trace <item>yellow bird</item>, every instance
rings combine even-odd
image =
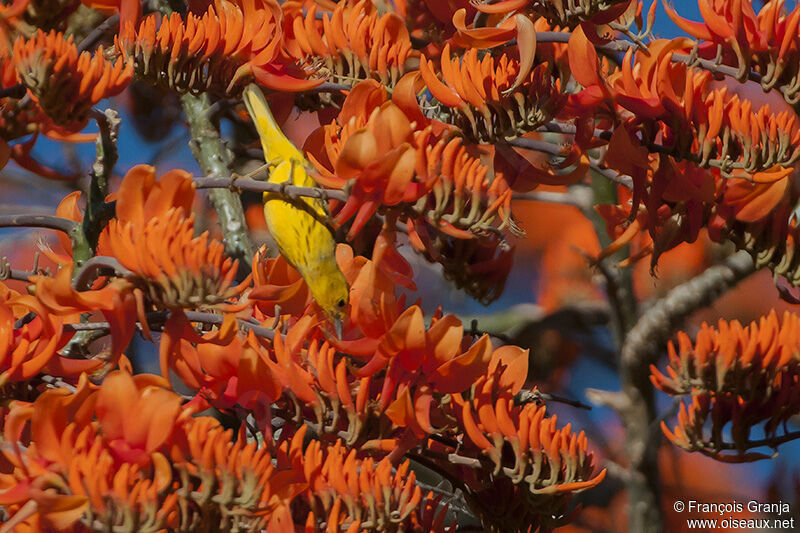
[[[289,200],[276,193],[264,192],[263,197],[264,212],[268,229],[283,256],[302,276],[318,304],[332,320],[337,336],[341,338],[342,321],[349,298],[349,289],[344,276],[338,266],[335,257],[336,242],[331,230],[325,222],[327,215],[324,203],[318,199],[305,197]],[[244,89],[243,99],[260,137],[266,161],[270,168],[268,183],[288,183],[296,186],[313,187],[318,186],[310,176],[307,169],[309,165],[304,156],[283,133],[277,124],[260,89],[253,83]]]

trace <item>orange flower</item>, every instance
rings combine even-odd
[[[101,48],[93,56],[87,52],[79,54],[71,36],[65,40],[63,34],[52,32],[45,34],[40,30],[28,41],[21,37],[15,42],[13,53],[14,63],[21,79],[26,85],[31,96],[57,125],[68,131],[76,131],[85,127],[91,107],[104,98],[119,94],[129,83],[133,74],[133,64],[125,61],[110,62],[105,59]]]
[[[452,16],[452,23],[456,30],[455,34],[450,40],[456,47],[467,48],[476,48],[483,49],[496,47],[507,43],[517,36],[519,25],[517,20],[526,19],[530,25],[528,18],[520,15],[520,19],[513,17],[504,18],[496,27],[489,27],[467,28],[467,11],[465,7],[454,12]],[[447,56],[443,50],[442,55]],[[535,41],[533,47],[535,51]]]
[[[314,439],[303,452],[302,440],[306,433],[307,426],[303,426],[292,439],[287,458],[292,464],[295,472],[303,472],[305,480],[309,487],[308,498],[312,510],[306,523],[316,531],[315,525],[320,522],[335,526],[353,524],[348,530],[358,531],[362,527],[377,523],[389,523],[404,524],[412,531],[445,532],[444,523],[447,506],[437,509],[436,501],[430,491],[425,497],[416,482],[415,472],[409,470],[410,463],[407,459],[395,469],[387,457],[377,462],[369,457],[360,460],[353,451],[348,452],[339,439],[330,447]]]
[[[234,309],[230,301],[244,291],[249,284],[249,279],[239,284],[235,283],[238,262],[224,256],[224,246],[221,242],[210,240],[206,231],[198,237],[194,237],[194,217],[185,219],[179,210],[171,210],[164,215],[149,220],[145,227],[113,220],[109,224],[109,236],[110,246],[119,262],[134,274],[127,278],[148,297],[157,307],[180,308],[207,308]]]
[[[691,22],[679,16],[669,3],[664,3],[665,11],[675,24],[694,37],[708,42],[703,44],[703,49],[708,50],[713,47],[722,46],[734,52],[738,65],[737,79],[744,82],[750,69],[751,53],[765,51],[768,47],[767,35],[761,27],[750,2],[741,2],[734,4],[718,0],[697,0],[704,23]],[[770,7],[773,11],[781,7]]]
[[[532,70],[526,70],[520,61],[504,54],[498,58],[486,53],[479,61],[477,48],[471,48],[460,58],[450,59],[450,45],[445,45],[441,58],[441,69],[443,81],[438,81],[433,61],[420,58],[420,72],[433,97],[440,103],[438,109],[443,120],[456,125],[472,138],[485,141],[514,138],[526,131],[532,131],[551,120],[563,105],[565,98],[560,92],[560,82],[552,79],[548,65],[543,63]]]
[[[267,250],[263,245],[256,253],[252,262],[254,287],[247,295],[248,299],[254,301],[254,306],[258,313],[257,317],[261,322],[267,317],[275,317],[279,311],[281,316],[298,316],[302,315],[311,299],[310,292],[305,282],[298,272],[288,263],[282,255],[275,258],[265,258]]]
[[[103,385],[97,396],[95,407],[97,419],[109,448],[117,459],[125,463],[140,464],[149,462],[151,455],[162,447],[171,435],[178,416],[182,400],[173,393],[162,388],[146,387],[137,387],[135,380],[125,373],[115,373],[105,378]],[[137,376],[141,383],[144,379]],[[164,383],[154,379],[155,383]]]
[[[281,59],[279,52],[282,40],[280,7],[272,0],[240,0],[236,2],[218,0],[208,7],[202,17],[189,12],[185,20],[175,12],[159,24],[155,15],[148,16],[136,28],[131,24],[124,26],[116,40],[117,48],[125,59],[132,58],[138,76],[182,93],[210,91],[222,94],[237,95],[247,83],[254,79],[264,86],[283,91],[303,91],[318,85],[320,81],[299,79],[303,72]]]
[[[31,277],[31,282],[34,286],[36,298],[50,313],[67,318],[68,322],[78,322],[80,314],[100,311],[109,322],[112,338],[111,359],[116,361],[128,345],[135,331],[137,307],[132,285],[127,280],[115,279],[97,290],[79,291],[72,286],[73,263],[66,263],[53,277],[40,275]]]
[[[787,198],[790,186],[793,182],[796,170],[777,166],[769,179],[775,181],[760,182],[743,179],[730,180],[730,184],[727,188],[723,200],[723,205],[732,208],[736,220],[743,222],[758,222],[773,213],[774,209]],[[757,180],[759,175],[755,175]]]
[[[521,11],[524,9],[533,11],[537,15],[545,18],[551,24],[573,28],[579,24],[586,22],[596,25],[607,24],[614,21],[637,4],[631,0],[615,0],[608,2],[593,0],[582,2],[571,0],[564,2],[541,2],[532,4],[526,0],[502,0],[495,3],[480,3],[476,5],[477,9],[484,13],[506,15]]]
[[[198,402],[226,409],[238,404],[245,408],[254,409],[276,401],[282,392],[281,374],[274,369],[273,358],[263,340],[258,340],[251,331],[246,337],[238,333],[238,324],[233,314],[226,315],[219,329],[200,335],[184,315],[176,314],[168,319],[163,328],[159,346],[159,357],[162,376],[169,379],[171,372],[178,376],[182,384],[196,391]]]
[[[617,103],[637,116],[653,118],[676,119],[690,115],[689,109],[692,103],[701,99],[711,77],[710,73],[697,69],[690,69],[682,65],[673,63],[672,58],[675,51],[684,51],[692,46],[690,40],[683,38],[668,40],[661,39],[648,43],[649,54],[631,47],[626,53],[620,69],[610,75],[607,81]]]
[[[673,443],[690,451],[699,451],[720,460],[739,462],[769,457],[749,450],[770,444],[771,439],[779,439],[788,420],[800,407],[800,363],[794,355],[800,345],[800,316],[786,312],[780,322],[774,311],[745,328],[735,321],[729,323],[721,319],[716,328],[703,324],[693,345],[686,333],[679,332],[677,346],[669,344],[669,363],[666,376],[651,365],[651,381],[661,390],[671,395],[687,397],[678,415],[678,423],[672,431],[662,421],[662,428]],[[762,433],[767,437],[762,441],[755,439],[753,433]],[[730,435],[722,430],[730,423]]]
[[[314,2],[309,5],[287,2],[283,4],[284,9],[286,34],[285,47],[291,56],[313,68],[318,69],[317,76],[340,83],[354,84],[359,80],[370,78],[378,79],[385,85],[394,85],[407,70],[406,63],[418,54],[413,49],[405,21],[395,13],[379,14],[377,9],[372,3],[364,1],[347,1],[336,4],[332,14],[323,13],[321,19],[317,19],[317,6]]]
[[[406,222],[412,244],[432,261],[457,263],[449,272],[471,272],[456,257],[469,259],[468,265],[475,266],[480,262],[497,259],[510,267],[510,247],[496,234],[507,226],[514,233],[522,233],[514,223],[510,211],[511,191],[501,172],[495,173],[493,179],[488,178],[489,168],[469,151],[462,138],[441,123],[431,122],[423,117],[413,95],[415,75],[411,73],[399,82],[393,93],[393,101],[386,101],[386,92],[374,81],[363,81],[351,91],[337,120],[317,131],[306,145],[308,156],[320,173],[316,178],[322,185],[340,189],[352,182],[349,198],[341,208],[333,211],[335,224],[343,224],[353,219],[348,235],[355,236],[380,206],[391,207],[390,226],[398,219]],[[449,244],[451,240],[477,240],[478,244],[463,244],[467,251],[459,255],[448,255],[460,246]],[[475,291],[477,297],[486,298],[493,291]],[[469,286],[476,276],[468,275],[461,285]]]
[[[49,312],[32,296],[18,294],[0,284],[0,385],[32,379],[42,371],[59,376],[76,376],[82,372],[96,369],[100,365],[97,361],[63,358],[57,353],[67,342],[71,336],[71,332],[65,329],[62,318]]]
[[[92,386],[84,378],[73,395],[63,389],[46,391],[32,404],[16,404],[9,415],[4,434],[11,443],[19,441],[29,420],[33,444],[23,449],[17,446],[3,451],[13,470],[0,476],[0,501],[11,514],[11,524],[35,518],[49,529],[76,530],[79,520],[92,520],[112,528],[129,524],[128,520],[170,530],[203,519],[214,520],[217,524],[228,519],[233,527],[266,527],[272,510],[288,495],[297,494],[284,480],[272,478],[274,468],[266,450],[253,442],[248,444],[242,431],[236,439],[211,417],[191,417],[191,410],[180,407],[181,397],[163,388],[166,382],[156,376],[116,373],[108,376],[101,387]]]
[[[225,256],[223,243],[209,239],[208,231],[195,238],[193,216],[188,214],[194,195],[194,186],[188,173],[178,170],[169,171],[156,185],[154,168],[143,165],[131,169],[120,186],[117,204],[117,218],[110,221],[108,228],[107,250],[126,268],[133,273],[126,278],[158,307],[179,308],[195,308],[216,307],[222,309],[232,309],[230,302],[249,286],[249,279],[235,285],[238,262]]]

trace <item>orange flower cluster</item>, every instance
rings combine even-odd
[[[454,0],[446,2],[398,0],[395,4],[395,10],[399,16],[403,18],[411,36],[421,40],[431,42],[424,51],[430,53],[439,52],[442,48],[437,44],[445,42],[451,36],[455,30],[452,20],[455,12],[461,9],[465,9],[465,16],[471,20],[477,12],[472,3],[466,0]]]
[[[78,131],[86,125],[91,107],[102,99],[118,94],[127,86],[133,76],[133,65],[126,61],[109,62],[104,58],[102,49],[93,55],[86,52],[79,54],[72,38],[65,39],[62,33],[38,31],[31,39],[18,38],[14,44],[13,55],[14,64],[21,80],[27,86],[29,93],[55,124],[68,131]]]
[[[318,11],[316,3],[299,3],[287,2],[283,4],[286,31],[285,46],[288,53],[299,61],[317,70],[317,76],[339,83],[354,84],[358,81],[370,78],[379,80],[385,85],[393,86],[408,69],[406,64],[416,55],[403,19],[393,13],[379,14],[373,3],[362,0],[341,2],[334,7],[332,14],[322,13],[321,19],[317,18]]]
[[[764,99],[747,84],[743,88],[712,82],[709,72],[696,70],[673,62],[674,53],[685,47],[687,43],[678,39],[671,41],[656,41],[650,45],[650,53],[627,51],[621,71],[609,77],[610,90],[618,103],[635,117],[631,120],[642,134],[641,144],[653,147],[658,136],[669,150],[660,150],[677,158],[690,160],[702,167],[717,167],[727,174],[780,173],[776,166],[789,167],[800,158],[796,145],[800,137],[800,129],[795,113],[781,100],[761,103]]]
[[[399,530],[442,532],[446,508],[439,509],[431,493],[424,497],[412,474],[407,477],[408,461],[392,476],[390,463],[384,460],[378,463],[346,453],[340,441],[330,447],[317,441],[302,451],[305,428],[278,445],[275,460],[242,430],[236,438],[211,417],[192,417],[192,408],[182,407],[180,396],[166,389],[162,378],[118,372],[107,377],[99,388],[82,378],[75,392],[59,389],[47,391],[31,404],[15,403],[4,427],[6,441],[19,442],[28,426],[33,444],[24,449],[17,446],[2,451],[12,468],[9,473],[0,474],[0,501],[12,515],[9,523],[19,531],[54,530],[91,531],[99,527],[126,531],[195,529],[202,523],[220,524],[223,530],[283,532],[293,521],[289,510],[308,515],[306,527],[319,532],[319,525],[334,523],[354,531],[377,528],[378,522],[392,524]]]
[[[445,44],[441,58],[442,82],[437,78],[434,62],[423,57],[420,61],[420,73],[432,95],[439,103],[439,116],[444,120],[459,127],[472,138],[487,141],[495,139],[511,139],[527,131],[532,131],[551,120],[562,107],[566,97],[560,92],[560,84],[558,80],[553,81],[548,64],[542,63],[528,73],[520,61],[504,54],[496,60],[494,56],[487,54],[479,61],[477,48],[469,49],[462,58],[450,58],[450,46]]]
[[[800,34],[797,27],[800,14],[797,5],[788,13],[785,0],[766,1],[756,15],[752,2],[742,2],[734,5],[716,0],[704,0],[701,12],[703,22],[690,21],[680,16],[671,5],[665,4],[666,13],[679,27],[700,41],[696,46],[696,56],[712,60],[720,55],[726,63],[736,67],[738,81],[745,82],[752,70],[760,75],[759,82],[765,91],[778,90],[789,103],[796,103],[800,94],[800,70],[796,66],[800,53]]]
[[[54,277],[40,276],[33,278],[37,297],[48,310],[61,316],[75,317],[81,312],[102,311],[110,325],[112,337],[112,358],[116,360],[131,340],[138,319],[148,336],[149,330],[145,313],[154,310],[171,309],[170,319],[179,323],[182,309],[212,309],[224,312],[234,312],[248,306],[236,299],[250,286],[250,278],[235,284],[238,262],[224,256],[224,245],[205,234],[194,237],[193,217],[189,214],[195,191],[189,173],[171,170],[156,182],[154,167],[139,165],[130,170],[123,180],[117,195],[116,216],[100,235],[98,246],[99,260],[106,256],[118,261],[117,277],[84,280],[85,285],[95,284],[91,290],[81,290],[72,284],[74,265],[69,258],[55,258],[65,264]],[[73,195],[63,211],[78,210],[74,204],[77,197]]]
[[[27,94],[22,86],[18,86],[21,80],[16,67],[13,52],[15,29],[24,25],[23,19],[42,17],[58,14],[58,9],[71,9],[67,6],[44,6],[39,2],[32,3],[27,0],[18,0],[0,8],[0,88],[11,92],[13,95],[0,99],[0,168],[4,167],[8,159],[12,159],[21,167],[46,178],[55,179],[74,179],[74,176],[65,176],[43,165],[31,157],[30,153],[40,132],[59,141],[85,142],[94,139],[94,135],[84,135],[75,133],[67,134],[62,127],[58,126],[36,105],[21,105],[25,100],[20,93],[15,93],[14,88],[22,88],[23,93]],[[9,147],[8,142],[34,134],[29,140]]]
[[[793,252],[794,231],[790,213],[798,197],[792,185],[795,165],[800,157],[796,145],[800,140],[800,128],[795,113],[780,99],[765,97],[759,87],[751,84],[738,86],[712,80],[710,73],[673,62],[674,52],[687,50],[687,40],[651,42],[649,55],[629,50],[620,70],[603,83],[599,74],[585,75],[582,83],[591,84],[599,93],[607,92],[619,105],[618,111],[624,120],[611,136],[604,162],[607,166],[633,178],[633,195],[622,194],[622,203],[616,208],[602,207],[601,212],[609,224],[609,231],[617,240],[603,255],[608,255],[646,229],[653,243],[644,247],[653,252],[653,266],[661,253],[683,242],[694,242],[701,228],[707,227],[713,239],[719,241],[731,240],[752,253],[759,266],[768,266],[791,281],[798,279],[798,262]],[[587,68],[596,61],[591,54],[580,55],[576,40],[570,42],[570,63]]]
[[[672,342],[669,346],[669,364],[666,375],[651,366],[651,380],[656,387],[670,395],[691,397],[681,405],[677,425],[670,431],[662,421],[662,429],[671,441],[689,451],[698,451],[716,458],[735,462],[755,460],[771,456],[749,451],[754,448],[777,445],[788,420],[800,409],[800,362],[795,355],[800,345],[800,316],[786,312],[780,321],[774,311],[745,328],[735,321],[729,323],[721,319],[717,328],[703,324],[693,345],[686,334],[679,332],[677,350]],[[764,440],[754,440],[753,432],[765,434]],[[722,430],[730,423],[730,434]]]
[[[194,218],[189,213],[195,190],[190,175],[184,171],[174,170],[161,177],[156,188],[154,168],[141,165],[128,172],[119,189],[117,204],[117,217],[111,220],[108,227],[108,250],[133,274],[126,277],[140,288],[157,308],[205,308],[219,306],[239,295],[250,282],[235,284],[238,262],[225,256],[223,243],[209,239],[208,232],[194,237]]]
[[[603,473],[593,475],[594,468],[585,437],[558,426],[556,419],[547,416],[543,405],[515,405],[514,398],[527,378],[528,351],[511,346],[494,349],[486,335],[476,340],[465,333],[463,323],[452,315],[435,315],[427,327],[419,306],[405,307],[404,297],[396,298],[395,285],[411,286],[410,271],[383,235],[377,241],[374,260],[354,256],[348,247],[341,245],[336,256],[351,288],[351,306],[343,340],[325,339],[301,279],[278,258],[259,270],[253,292],[254,315],[267,324],[278,318],[275,306],[281,307],[280,321],[288,327],[284,336],[276,329],[270,341],[250,331],[245,337],[231,332],[230,314],[219,329],[199,336],[185,319],[166,324],[161,337],[162,373],[174,372],[187,386],[198,391],[198,408],[239,406],[254,410],[261,430],[269,437],[274,416],[313,430],[323,441],[334,436],[343,437],[341,454],[329,457],[328,462],[341,461],[345,467],[322,467],[322,473],[348,471],[347,463],[362,454],[388,456],[393,461],[409,450],[424,454],[440,445],[420,443],[432,435],[465,435],[458,448],[438,449],[439,454],[457,453],[475,462],[466,478],[476,476],[476,490],[494,483],[497,475],[543,498],[526,504],[526,512],[542,521],[563,506],[571,493],[595,486],[603,479]],[[324,487],[335,482],[329,478],[313,491],[328,516],[337,508]],[[397,488],[397,502],[417,501],[421,493],[407,484]],[[354,503],[342,502],[340,512],[348,508],[349,520],[362,520],[375,514],[353,514]],[[512,459],[499,453],[507,441],[515,452]],[[305,450],[306,464],[320,453],[313,446]],[[401,507],[392,516],[403,516],[409,507]],[[304,316],[282,314],[292,308]],[[382,462],[375,467],[377,473],[388,467]],[[342,481],[342,486],[353,487],[354,481]]]
[[[101,363],[92,360],[70,359],[57,354],[70,338],[73,332],[64,327],[64,322],[60,317],[48,312],[39,301],[29,295],[21,295],[0,285],[0,389],[10,383],[28,381],[44,371],[56,376],[77,376],[82,372],[95,370]]]
[[[429,453],[453,458],[453,473],[463,479],[472,479],[468,501],[484,520],[501,530],[522,531],[531,526],[546,528],[561,525],[573,491],[580,491],[596,486],[604,479],[606,471],[594,472],[592,453],[587,452],[587,440],[584,432],[574,434],[569,425],[558,429],[556,416],[548,417],[544,405],[532,403],[517,406],[516,397],[522,386],[519,376],[520,367],[527,367],[527,354],[519,354],[514,347],[503,347],[494,352],[488,372],[476,381],[468,393],[454,394],[452,403],[445,406],[445,417],[458,420],[467,437],[457,447],[438,440],[428,442]],[[473,458],[485,455],[491,460],[489,467],[478,471],[475,479],[468,473],[471,467],[454,465],[468,465],[465,455]]]
[[[440,123],[428,120],[422,115],[413,93],[417,75],[409,74],[397,84],[391,101],[387,100],[386,91],[374,81],[363,81],[350,92],[337,119],[315,133],[305,147],[318,172],[317,181],[324,186],[341,189],[351,183],[349,199],[335,212],[334,222],[341,226],[352,219],[349,236],[359,233],[371,216],[382,206],[393,211],[392,220],[399,219],[406,223],[411,243],[431,260],[447,264],[459,258],[448,270],[461,273],[461,285],[471,290],[475,296],[488,301],[493,288],[478,278],[489,269],[480,269],[479,264],[510,265],[510,248],[498,234],[504,227],[519,234],[510,212],[511,190],[500,172],[489,179],[489,168],[473,155],[455,131]],[[464,240],[466,249],[456,254],[463,247],[455,242]]]
[[[437,509],[440,498],[434,498],[431,492],[424,496],[422,490],[416,483],[416,474],[409,470],[410,462],[406,460],[394,469],[387,457],[377,462],[371,456],[360,460],[354,450],[348,451],[339,440],[327,448],[319,441],[313,441],[303,450],[301,446],[307,431],[307,426],[302,426],[293,437],[287,455],[293,472],[302,473],[309,488],[309,513],[306,523],[307,531],[319,531],[314,526],[319,523],[327,523],[329,532],[332,526],[348,531],[378,530],[382,527],[389,530],[431,531],[454,531],[455,525],[445,529],[444,524],[447,507]]]
[[[185,20],[175,12],[159,24],[156,15],[147,16],[137,27],[130,25],[123,27],[116,40],[116,46],[123,58],[134,62],[137,76],[181,93],[209,91],[220,94],[237,95],[245,85],[254,79],[264,86],[283,91],[301,91],[317,86],[318,81],[304,80],[302,73],[280,57],[282,43],[281,10],[277,3],[271,0],[243,0],[237,1],[219,0],[210,4],[202,17],[193,13],[187,14]]]

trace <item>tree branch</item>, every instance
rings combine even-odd
[[[77,50],[79,54],[82,52],[87,50],[96,44],[104,35],[108,31],[118,25],[119,21],[119,14],[117,13],[112,15],[92,30],[77,46]]]
[[[13,215],[0,215],[0,227],[36,227],[57,230],[62,232],[72,237],[79,225],[79,224],[71,220],[51,215],[38,215],[17,214]]]
[[[87,203],[81,227],[83,238],[73,243],[73,259],[77,265],[81,265],[90,259],[94,254],[100,234],[114,214],[114,208],[105,202],[113,169],[118,159],[117,141],[120,124],[120,119],[117,112],[112,109],[107,109],[103,112],[93,109],[92,114],[99,128],[99,134],[96,141],[96,155],[90,175],[90,181],[86,195]]]
[[[99,272],[105,269],[113,271],[115,276],[124,277],[132,273],[131,271],[124,267],[116,258],[104,256],[95,256],[86,261],[79,270],[75,272],[73,280],[73,285],[75,289],[80,291],[89,289],[91,283],[97,276]]]
[[[199,323],[218,326],[222,324],[224,320],[224,315],[205,312],[187,310],[183,312],[189,321]],[[238,319],[238,323],[241,328],[248,331],[252,331],[257,336],[271,340],[275,338],[276,330],[246,321]],[[147,322],[150,329],[157,330],[169,318],[171,311],[156,311],[146,313]],[[68,324],[65,326],[76,331],[85,331],[89,332],[101,330],[110,330],[110,324],[107,322],[90,322],[86,323],[80,323]]]
[[[207,111],[210,106],[207,94],[197,96],[187,93],[180,98],[189,123],[192,138],[191,145],[193,153],[205,174],[213,178],[229,175],[233,161],[233,155],[221,139],[219,132],[208,116]],[[219,219],[224,237],[226,253],[230,256],[240,260],[240,264],[249,268],[254,252],[249,236],[240,197],[232,191],[221,188],[212,188],[209,193],[209,197]]]
[[[558,157],[565,157],[569,151],[567,145],[561,145],[541,140],[519,137],[508,141],[508,144],[519,148],[531,150],[549,154]],[[634,188],[632,178],[616,171],[603,166],[599,160],[591,158],[589,160],[591,169],[595,171],[606,179],[630,189]],[[563,133],[561,130],[555,133]]]
[[[34,255],[33,266],[31,270],[25,270],[13,269],[6,256],[0,257],[0,280],[8,280],[8,279],[27,282],[31,276],[40,274],[42,273],[39,267],[39,252],[35,252]]]
[[[240,191],[245,190],[255,192],[267,192],[276,193],[286,198],[291,199],[302,197],[318,198],[323,200],[334,199],[342,201],[346,201],[348,197],[347,193],[341,190],[328,189],[321,187],[303,187],[270,182],[234,176],[226,177],[199,177],[192,179],[197,189],[214,189],[227,188],[233,191]]]
[[[656,419],[653,390],[649,380],[649,367],[656,362],[666,342],[674,330],[693,312],[708,305],[755,270],[752,259],[746,251],[740,251],[726,259],[722,264],[711,267],[687,282],[673,289],[642,316],[628,333],[622,348],[620,367],[622,390],[607,400],[618,410],[626,430],[626,448],[630,463],[631,476],[626,488],[630,499],[629,532],[657,532],[662,530],[659,499],[659,480],[657,460],[657,438],[661,435],[652,429],[652,422]]]

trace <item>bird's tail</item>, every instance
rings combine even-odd
[[[284,134],[276,122],[270,110],[264,95],[257,85],[250,84],[244,89],[243,99],[249,113],[255,125],[263,147],[265,160],[269,163],[276,163],[293,159],[304,161],[304,156],[291,142]]]

